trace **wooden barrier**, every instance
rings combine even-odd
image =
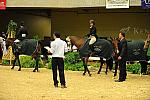
[[[15,58],[15,55],[13,55],[12,48],[10,45],[8,48],[8,50],[6,54],[3,54],[2,61],[5,60],[9,60],[10,62],[10,66],[12,64],[12,60],[16,59]]]

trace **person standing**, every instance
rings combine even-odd
[[[58,87],[57,72],[57,67],[59,71],[60,82],[61,84],[61,88],[67,88],[66,85],[64,71],[64,56],[65,58],[64,53],[67,52],[68,52],[67,43],[64,41],[60,39],[60,33],[58,32],[54,32],[53,36],[55,40],[51,43],[50,53],[52,53],[52,68],[53,76],[54,86],[57,87]]]
[[[97,37],[96,30],[95,21],[94,20],[90,20],[89,22],[90,26],[90,33],[86,35],[90,38],[89,46],[92,52],[94,52],[94,46],[93,45],[96,41]]]
[[[120,31],[119,36],[120,42],[118,47],[119,51],[118,62],[119,60],[119,68],[120,72],[119,75],[119,79],[114,82],[122,82],[126,80],[127,73],[126,72],[126,62],[127,56],[126,58],[127,52],[127,42],[125,38],[125,33],[121,32]]]

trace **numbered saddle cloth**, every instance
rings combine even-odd
[[[137,41],[132,41],[127,43],[128,52],[127,55],[127,61],[135,61],[146,60],[146,51],[144,51],[144,41],[140,40],[135,40]]]
[[[96,42],[92,45],[94,45],[94,50],[98,56],[106,59],[110,59],[112,56],[113,48],[111,42],[105,39],[100,39],[98,38]],[[84,45],[80,48],[79,53],[81,57],[83,57],[88,56],[91,52],[89,45],[89,41],[91,40],[87,39],[89,40],[86,40]]]
[[[26,39],[18,43],[14,43],[13,48],[13,53],[16,52],[20,52],[21,54],[28,55],[32,55],[32,54],[35,50],[38,44],[38,41],[34,39]]]

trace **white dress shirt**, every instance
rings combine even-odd
[[[56,38],[52,43],[51,41],[51,45],[50,52],[52,53],[52,57],[57,57],[64,58],[65,57],[64,54],[66,52],[68,52],[67,43],[59,38]]]

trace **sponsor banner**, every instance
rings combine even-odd
[[[143,9],[146,9],[150,8],[150,0],[141,0],[141,5]]]
[[[120,8],[129,8],[129,0],[106,0],[106,7],[107,9]]]
[[[0,10],[5,10],[6,8],[6,0],[0,0]]]

